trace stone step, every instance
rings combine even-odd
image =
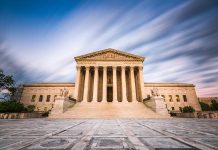
[[[63,114],[50,116],[48,117],[52,118],[170,118],[167,116],[163,116],[159,114],[156,113],[144,105],[143,103],[139,102],[91,102],[82,102],[75,104],[75,106],[69,109],[65,112]]]

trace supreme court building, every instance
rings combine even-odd
[[[95,106],[102,102],[106,108],[113,103],[119,103],[115,106],[120,105],[119,110],[123,106],[128,104],[128,109],[147,109],[142,101],[151,97],[151,90],[155,88],[158,90],[159,95],[163,97],[167,109],[176,111],[185,106],[191,106],[195,108],[195,110],[200,110],[200,108],[196,94],[195,87],[193,84],[181,83],[147,83],[143,76],[144,57],[143,57],[110,48],[75,57],[76,65],[76,83],[42,83],[24,84],[22,88],[21,101],[26,105],[35,105],[37,111],[46,111],[52,109],[56,98],[59,94],[61,89],[66,89],[69,91],[69,95],[78,101],[75,107],[69,108],[73,111],[73,109],[80,111],[83,109],[87,109],[92,105],[92,111],[95,111]],[[116,111],[114,106],[112,111]],[[79,115],[82,112],[77,112]],[[143,111],[139,112],[143,114]],[[76,112],[72,112],[72,113],[76,114]]]

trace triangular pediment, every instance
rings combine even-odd
[[[122,60],[129,61],[127,60],[132,61],[144,61],[144,57],[139,56],[125,52],[122,51],[109,48],[107,49],[102,50],[87,54],[76,57],[75,58],[76,61],[82,60],[87,61],[108,61],[106,60],[111,61],[117,61]]]

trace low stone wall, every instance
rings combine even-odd
[[[218,118],[218,111],[204,111],[200,112],[196,112],[197,117],[200,118]]]
[[[196,118],[196,117],[195,113],[176,113],[176,116],[174,117],[187,118]]]
[[[33,118],[41,118],[43,113],[44,112],[35,112],[31,113],[0,113],[0,119],[18,119]]]
[[[218,118],[218,111],[198,111],[193,113],[188,113],[174,112],[176,113],[175,117],[186,118]]]

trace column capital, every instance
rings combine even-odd
[[[109,66],[101,66],[105,69]]]
[[[118,67],[116,66],[112,66],[113,69],[116,69]]]
[[[134,67],[136,66],[130,66],[130,70],[134,70]]]
[[[121,66],[121,69],[125,69],[127,67],[125,66]]]
[[[77,71],[78,70],[81,69],[81,66],[76,66]]]
[[[141,66],[138,67],[140,71],[141,70],[144,68]]]
[[[85,69],[90,69],[90,66],[85,66]]]
[[[100,67],[98,66],[94,66],[95,69],[98,69]]]

